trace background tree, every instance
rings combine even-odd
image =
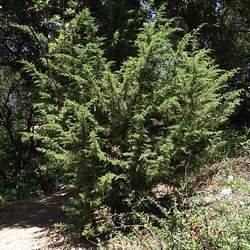
[[[19,74],[12,69],[7,67],[1,67],[1,84],[0,108],[1,140],[1,153],[0,155],[2,183],[14,187],[25,178],[27,173],[31,178],[35,175],[37,163],[36,160],[36,145],[32,137],[26,142],[22,141],[22,132],[32,132],[34,129],[34,110],[32,96],[32,86],[28,82],[21,78],[20,74]]]

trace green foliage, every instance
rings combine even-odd
[[[165,218],[160,220],[160,226],[156,227],[150,223],[140,226],[135,225],[131,226],[132,232],[125,236],[118,233],[115,237],[110,240],[108,248],[99,246],[101,247],[99,249],[177,249],[227,249],[249,249],[249,235],[250,231],[249,224],[250,219],[249,214],[249,208],[245,207],[244,213],[241,213],[241,208],[238,208],[233,212],[239,215],[236,218],[231,216],[231,210],[230,203],[226,203],[224,204],[216,205],[215,210],[218,209],[218,211],[212,213],[213,218],[210,217],[211,210],[201,210],[200,208],[203,204],[195,204],[191,211],[180,211],[175,208],[174,213]],[[173,223],[173,218],[175,219],[174,224]],[[219,211],[220,208],[224,210]]]
[[[172,20],[165,20],[160,17],[153,21],[146,22],[134,42],[136,55],[125,60],[119,70],[111,71],[112,64],[105,59],[104,55],[102,39],[96,36],[97,29],[88,10],[83,10],[61,30],[60,35],[49,43],[50,54],[41,60],[44,66],[40,69],[31,63],[23,61],[24,69],[36,85],[38,96],[36,106],[38,113],[37,129],[31,135],[41,143],[38,149],[44,156],[47,164],[51,168],[62,169],[75,175],[74,181],[76,186],[83,187],[84,192],[69,213],[75,216],[81,225],[90,226],[93,235],[105,232],[110,228],[109,222],[101,231],[97,220],[90,215],[101,213],[105,208],[110,212],[124,212],[128,209],[127,200],[133,192],[135,199],[145,196],[152,185],[161,180],[165,180],[177,171],[181,172],[187,164],[194,166],[220,136],[220,129],[239,103],[239,91],[226,91],[227,82],[235,71],[222,71],[217,67],[206,49],[198,50],[194,36],[190,34],[186,35],[175,46],[171,40],[172,35],[179,30],[173,27]]]
[[[20,135],[21,132],[29,129],[29,125],[22,122],[26,115],[27,121],[29,118],[29,106],[27,103],[30,98],[27,94],[28,90],[24,85],[19,74],[15,72],[9,67],[0,67],[0,79],[2,83],[0,89],[0,186],[8,185],[11,183],[13,186],[15,182],[14,178],[17,178],[16,171],[20,166],[25,157],[23,150],[27,148],[27,154],[30,142],[28,140],[26,144],[21,142]],[[26,99],[21,99],[26,95]]]
[[[141,220],[145,223],[129,225],[129,233],[122,233],[117,228],[115,236],[110,239],[108,243],[100,244],[99,249],[167,249],[193,249],[209,249],[249,249],[250,233],[250,218],[249,199],[250,185],[248,180],[249,176],[247,165],[247,157],[246,160],[240,159],[241,164],[246,164],[246,168],[237,167],[233,161],[232,166],[240,171],[240,176],[237,176],[237,171],[233,171],[233,175],[228,176],[224,174],[230,167],[230,161],[227,162],[221,172],[217,174],[211,185],[205,184],[206,188],[199,189],[187,198],[184,194],[183,198],[178,203],[174,197],[171,198],[171,205],[168,207],[164,207],[157,202],[153,200],[153,203],[158,207],[162,214],[161,218],[156,218],[152,216],[141,214]],[[232,188],[232,193],[227,195],[222,195],[221,193],[224,187]]]

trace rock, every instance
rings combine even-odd
[[[231,187],[225,187],[227,188],[223,188],[221,192],[221,195],[227,196],[231,194],[232,192],[232,191]]]

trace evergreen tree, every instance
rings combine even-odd
[[[235,72],[219,70],[209,55],[210,51],[197,49],[195,35],[187,34],[175,46],[171,39],[174,33],[180,31],[172,26],[173,20],[164,20],[159,13],[155,19],[145,23],[134,43],[136,55],[124,61],[120,69],[113,71],[111,62],[105,59],[103,47],[103,39],[97,36],[98,29],[88,10],[85,9],[65,25],[58,37],[50,42],[48,55],[42,59],[43,65],[41,69],[26,61],[23,62],[25,70],[32,78],[37,88],[38,100],[36,104],[39,119],[37,129],[32,133],[27,133],[26,137],[31,136],[42,143],[38,149],[46,159],[44,168],[52,169],[53,173],[62,169],[71,174],[74,184],[84,190],[75,208],[68,211],[78,217],[79,222],[87,226],[82,234],[99,233],[109,229],[112,223],[109,212],[126,212],[128,207],[127,199],[133,194],[136,199],[145,195],[156,182],[165,180],[177,171],[182,171],[187,164],[194,167],[196,163],[216,145],[221,134],[220,128],[234,111],[239,100],[237,91],[226,91],[227,81]],[[100,222],[104,219],[108,222],[104,225]]]

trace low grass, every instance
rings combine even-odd
[[[100,245],[98,249],[129,250],[135,249],[142,250],[146,249],[163,250],[173,249],[182,250],[199,250],[203,249],[210,250],[221,249],[236,250],[250,250],[250,156],[238,157],[240,158],[229,159],[217,164],[204,168],[198,174],[187,176],[185,185],[180,185],[179,189],[174,192],[172,196],[166,196],[170,201],[171,206],[165,207],[162,202],[164,198],[160,200],[156,198],[152,201],[161,211],[162,216],[153,218],[152,216],[145,215],[141,215],[143,223],[139,225],[132,225],[130,229],[130,233],[125,233],[117,232],[112,235],[110,240],[104,245]],[[160,190],[165,190],[162,186]]]

